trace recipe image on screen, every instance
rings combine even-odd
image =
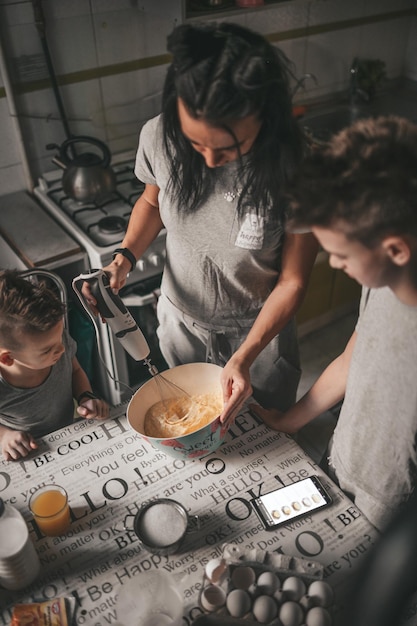
[[[331,498],[320,481],[315,475],[287,486],[274,490],[251,501],[256,512],[267,529],[271,528],[288,522],[296,518],[306,515],[324,507],[331,503]]]

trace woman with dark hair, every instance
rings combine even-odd
[[[225,405],[222,421],[228,422],[251,392],[263,406],[285,409],[294,403],[300,374],[294,315],[302,301],[317,249],[313,235],[285,233],[285,188],[297,169],[304,152],[303,137],[291,113],[290,73],[286,57],[259,34],[230,23],[178,26],[168,38],[168,48],[172,56],[163,91],[162,114],[146,123],[141,132],[135,170],[136,176],[147,185],[134,207],[122,247],[106,270],[115,291],[123,287],[132,263],[141,256],[162,227],[166,228],[166,261],[158,306],[158,334],[162,353],[170,367],[185,363],[211,361],[223,366],[222,383]]]

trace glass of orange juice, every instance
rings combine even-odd
[[[70,523],[70,511],[68,503],[68,495],[64,488],[52,484],[41,487],[32,494],[29,503],[29,507],[40,530],[47,536],[58,536],[64,534],[68,530]]]

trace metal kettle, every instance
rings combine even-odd
[[[54,157],[51,161],[64,170],[62,181],[63,190],[70,197],[80,202],[94,202],[106,196],[115,190],[116,182],[115,175],[110,166],[111,155],[107,146],[99,140],[88,136],[77,136],[66,140],[60,147],[56,144],[48,144],[46,149],[59,149],[59,156]],[[76,154],[74,145],[82,143],[93,145],[99,148],[101,155],[90,151],[83,152]]]

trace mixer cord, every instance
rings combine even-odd
[[[116,378],[109,369],[107,365],[103,356],[100,344],[100,338],[98,325],[96,319],[85,302],[76,284],[78,280],[74,279],[72,282],[72,286],[74,291],[77,295],[83,308],[86,312],[92,322],[95,334],[98,355],[99,359],[105,370],[108,376],[113,380],[116,385],[122,386],[126,389],[133,395],[136,392],[128,384]],[[151,374],[150,367],[154,367],[154,366],[145,362]]]

